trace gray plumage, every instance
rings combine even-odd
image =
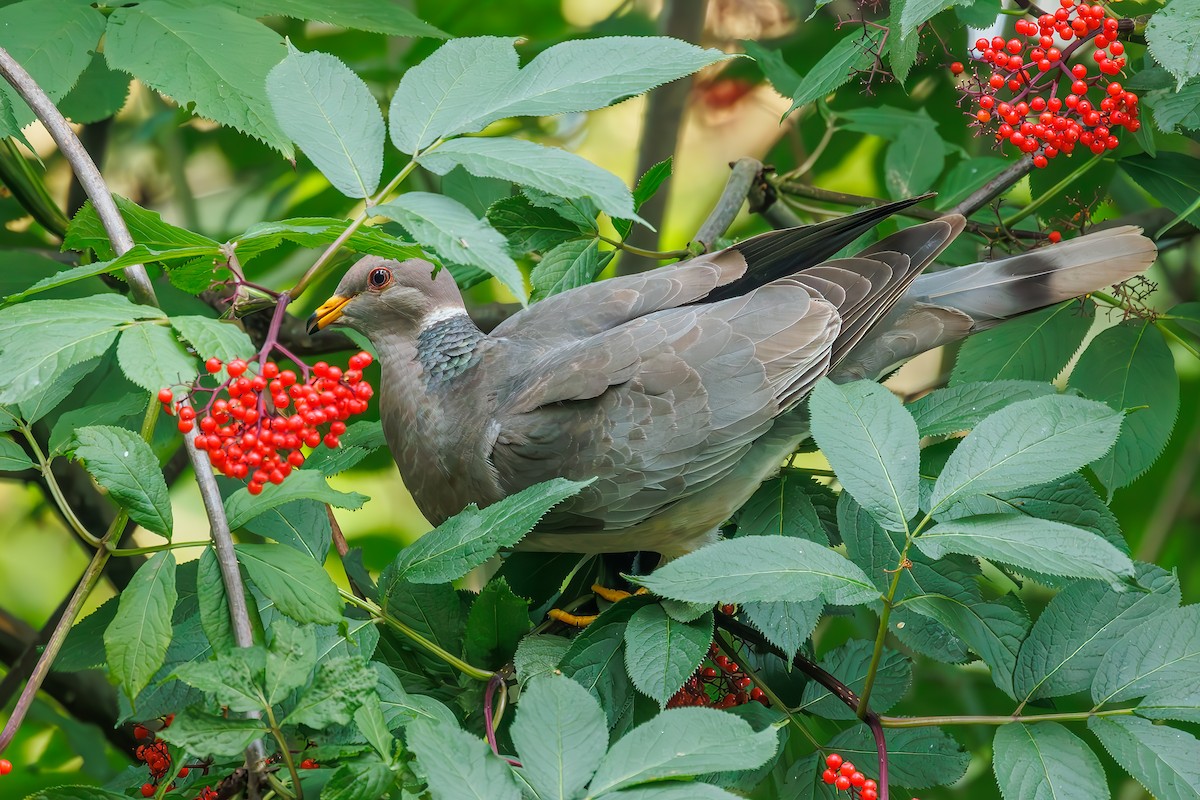
[[[814,226],[771,232],[717,253],[637,275],[610,279],[555,295],[512,316],[486,336],[471,323],[450,274],[417,259],[400,263],[368,256],[349,269],[334,297],[314,317],[314,327],[336,321],[364,332],[377,348],[382,374],[380,411],[388,443],[419,509],[436,525],[472,502],[484,506],[554,476],[596,480],[553,510],[521,545],[529,549],[577,552],[655,551],[670,557],[685,553],[714,538],[716,530],[781,464],[807,431],[799,405],[818,379],[875,378],[909,357],[1009,318],[1138,274],[1153,262],[1155,247],[1134,228],[1106,231],[1006,259],[918,276],[963,229],[963,218],[952,216],[904,229],[851,258],[828,259],[903,203]]]

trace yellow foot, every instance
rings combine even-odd
[[[573,627],[584,628],[592,624],[597,619],[598,615],[577,615],[558,609],[551,609],[548,613],[549,618]],[[599,597],[611,603],[615,603],[633,596],[647,594],[646,588],[640,588],[632,593],[626,591],[608,588],[598,584],[593,584],[592,591]]]

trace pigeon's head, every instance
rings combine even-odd
[[[308,332],[312,334],[332,324],[344,325],[356,329],[374,341],[377,334],[411,333],[422,329],[436,319],[463,312],[463,301],[453,278],[447,269],[438,270],[431,262],[419,259],[400,261],[368,256],[355,263],[341,280],[333,296],[326,300],[308,320]]]

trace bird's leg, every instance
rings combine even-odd
[[[556,608],[550,610],[547,615],[554,620],[573,627],[584,628],[592,624],[598,618],[599,614],[589,615],[576,615]],[[633,592],[608,588],[597,583],[592,585],[591,589],[595,595],[611,603],[615,603],[633,596],[647,594],[646,588],[640,588]]]

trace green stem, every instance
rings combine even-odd
[[[627,244],[623,241],[611,239],[600,234],[596,234],[597,239],[616,248],[638,256],[658,260],[680,259],[689,257],[691,255],[687,250],[654,251]]]
[[[869,709],[869,701],[881,659],[891,614],[900,578],[906,568],[907,553],[914,539],[932,519],[931,510],[911,532],[906,528],[906,540],[886,595],[883,599],[883,608],[880,614],[880,621],[866,678],[856,711],[859,718],[864,719]]]
[[[1063,722],[1086,721],[1093,717],[1130,715],[1134,713],[1133,709],[1115,709],[1104,711],[1070,712],[1035,715],[1010,715],[899,717],[881,716],[880,721],[884,728],[914,728],[953,725],[1002,725],[1014,723]]]
[[[464,661],[425,637],[412,628],[386,612],[378,605],[371,601],[358,597],[352,593],[339,588],[339,593],[346,602],[370,613],[374,618],[383,621],[432,654],[469,677],[485,682],[490,680],[495,673],[478,668]]]
[[[823,746],[803,724],[790,707],[772,691],[767,682],[761,679],[752,668],[745,664],[745,660],[739,656],[734,649],[728,633],[722,630],[716,639],[719,648],[731,659],[739,663],[743,670],[755,683],[778,709],[785,713],[788,719],[817,750],[824,750]]]
[[[1003,219],[1001,224],[1005,228],[1010,228],[1031,214],[1035,213],[1040,207],[1053,198],[1061,196],[1065,189],[1097,165],[1108,159],[1094,156],[1087,159],[1052,188],[1044,192],[1031,202],[1011,215]]]
[[[263,706],[265,710],[272,735],[275,739],[279,748],[279,752],[285,763],[291,776],[296,800],[303,800],[303,791],[295,762],[286,740],[276,720],[272,709],[269,703],[264,703]],[[277,786],[277,790],[283,788]]]
[[[320,276],[340,249],[351,237],[370,217],[370,209],[384,202],[395,190],[417,167],[417,158],[433,150],[442,144],[443,140],[439,139],[422,151],[414,155],[404,167],[374,196],[365,200],[363,209],[317,259],[301,278],[287,293],[293,299],[300,296],[316,278]]]
[[[112,557],[125,557],[151,554],[166,551],[189,548],[205,548],[211,543],[207,541],[186,541],[184,542],[173,542],[157,545],[133,548],[118,548],[105,545]]]
[[[102,546],[102,540],[90,533],[78,518],[66,499],[51,467],[50,460],[46,457],[36,439],[30,426],[21,421],[17,425],[29,444],[37,460],[39,469],[54,501],[60,512],[71,528],[77,535],[93,547],[98,547]]]

